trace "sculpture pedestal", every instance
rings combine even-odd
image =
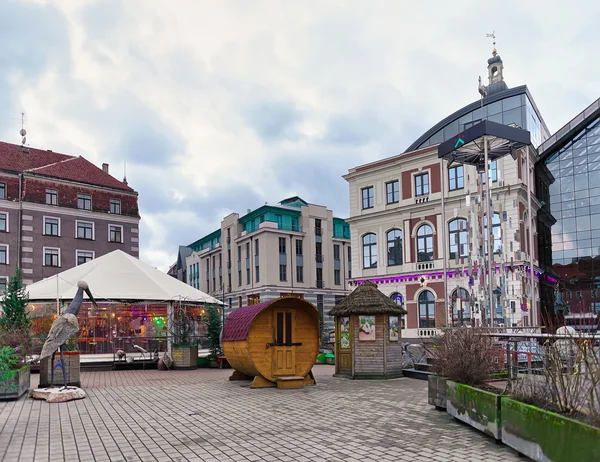
[[[86,397],[85,392],[81,388],[75,387],[70,387],[64,390],[61,390],[62,387],[55,387],[53,388],[40,388],[34,389],[31,393],[31,397],[34,399],[43,399],[50,403],[66,402],[78,399],[82,399]]]

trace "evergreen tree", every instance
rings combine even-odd
[[[28,332],[31,326],[31,322],[28,313],[27,306],[29,301],[22,279],[22,271],[18,267],[14,276],[12,276],[4,291],[4,296],[1,305],[3,313],[0,317],[0,330],[7,330],[11,329],[24,331]]]
[[[209,342],[209,348],[211,352],[211,356],[216,356],[219,354],[221,346],[220,344],[221,326],[222,328],[221,318],[219,313],[214,305],[209,305],[207,312],[207,319],[206,323],[207,329],[207,334]]]

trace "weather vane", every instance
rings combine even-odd
[[[490,34],[486,34],[487,39],[488,38],[492,38],[493,39],[493,43],[494,49],[493,47],[493,52],[492,52],[495,57],[496,51],[496,41],[495,30]]]

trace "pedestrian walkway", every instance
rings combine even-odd
[[[474,430],[455,421],[445,413],[437,411],[427,404],[427,382],[407,378],[385,381],[355,381],[332,377],[333,366],[321,365],[314,368],[318,385],[300,390],[249,389],[249,382],[228,382],[231,370],[200,369],[195,371],[115,371],[82,373],[82,385],[88,395],[87,399],[60,404],[51,404],[26,398],[11,402],[0,402],[0,461],[192,461],[404,461],[408,462],[443,461],[459,462],[470,461],[518,461],[516,453]]]

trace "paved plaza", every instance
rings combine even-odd
[[[314,368],[317,386],[301,390],[249,389],[249,382],[228,382],[232,370],[204,369],[193,371],[136,371],[82,372],[83,387],[88,395],[87,399],[60,404],[51,404],[26,398],[10,402],[0,402],[0,461],[15,461],[244,461],[515,461],[520,460],[514,452],[476,431],[455,421],[445,413],[437,411],[427,404],[427,382],[406,378],[387,381],[355,381],[332,377],[333,367],[322,365]],[[32,388],[37,384],[38,376],[32,375]]]

